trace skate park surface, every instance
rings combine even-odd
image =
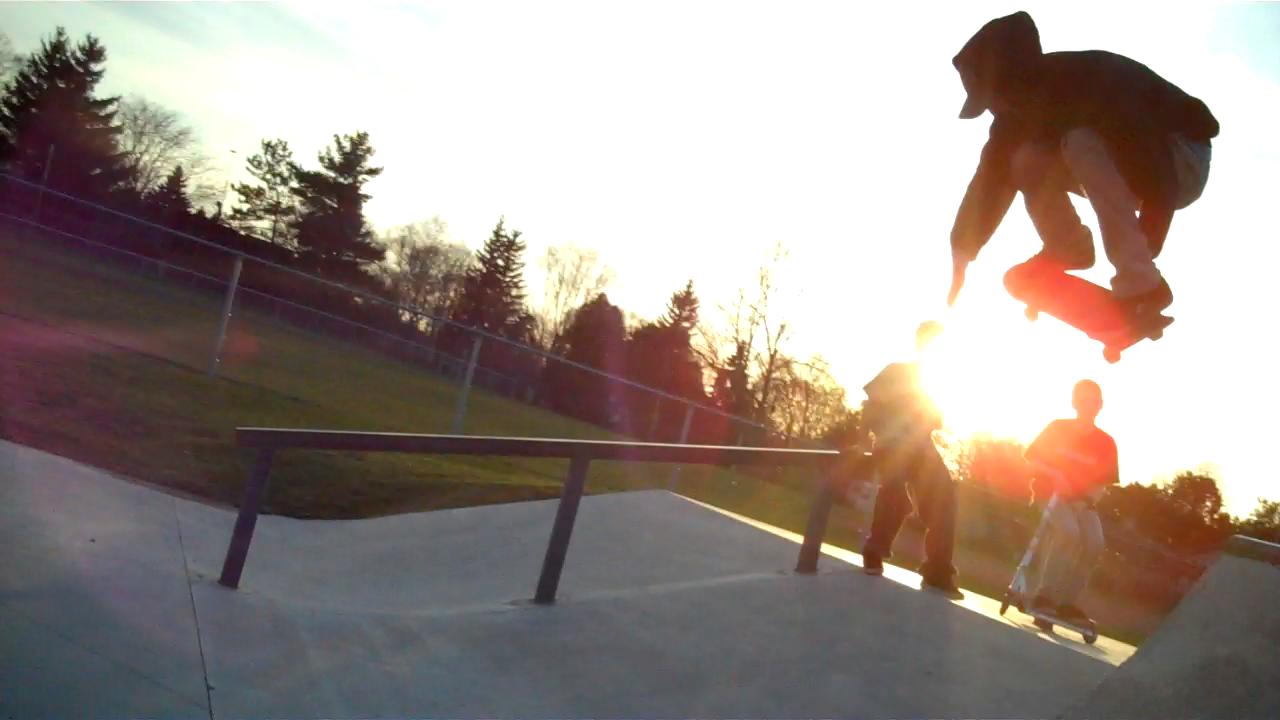
[[[998,601],[969,593],[960,602],[917,589],[918,575],[889,566],[883,579],[862,575],[857,554],[826,545],[817,575],[794,573],[799,544],[795,535],[658,490],[584,497],[554,606],[531,603],[556,507],[552,500],[348,521],[261,517],[238,591],[217,584],[235,512],[174,496],[44,452],[0,441],[0,668],[0,717],[749,717],[940,716],[999,717],[1272,717],[1280,715],[1280,680],[1275,661],[1280,622],[1274,600],[1280,581],[1276,547],[1237,539],[1161,627],[1139,650],[1102,636],[1092,647],[1073,634],[1041,634],[1017,611],[999,616]]]

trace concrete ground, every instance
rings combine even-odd
[[[795,575],[795,536],[659,491],[588,497],[583,502],[555,606],[530,604],[556,503],[537,502],[442,511],[359,521],[307,521],[261,517],[239,591],[215,583],[234,519],[233,511],[184,500],[39,451],[0,442],[0,618],[0,717],[291,717],[946,716],[1009,717],[1050,716],[1087,695],[1135,650],[1105,638],[1088,647],[1073,636],[1039,634],[1015,611],[1000,619],[995,601],[971,595],[959,603],[915,588],[917,576],[892,568],[884,579],[863,576],[856,555],[830,547],[817,576]]]

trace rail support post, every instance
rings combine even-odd
[[[234,589],[238,588],[265,492],[274,454],[273,449],[259,449],[246,489],[245,497],[239,510],[219,581],[221,585]]]
[[[590,460],[581,456],[571,458],[569,471],[558,507],[535,596],[535,604],[550,604],[554,603],[571,536],[573,531],[578,509],[584,490]]]

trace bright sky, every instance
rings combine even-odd
[[[1124,480],[1144,482],[1208,464],[1220,475],[1230,511],[1247,514],[1258,496],[1280,497],[1270,418],[1280,401],[1267,294],[1280,253],[1274,210],[1280,154],[1280,4],[1060,3],[1049,5],[808,2],[304,3],[0,3],[0,26],[24,53],[60,23],[76,38],[93,31],[109,49],[105,93],[138,93],[180,112],[200,131],[211,157],[231,169],[265,137],[284,137],[307,162],[337,133],[368,130],[386,172],[370,185],[369,216],[381,228],[440,215],[457,239],[477,248],[501,214],[525,236],[534,259],[550,244],[571,243],[595,249],[618,273],[609,296],[626,310],[650,317],[692,276],[707,313],[754,281],[754,269],[778,240],[790,247],[785,314],[794,326],[793,353],[827,356],[857,404],[861,385],[887,362],[909,350],[914,326],[927,317],[943,318],[950,330],[937,348],[950,375],[939,393],[956,431],[984,430],[1028,440],[1051,418],[1068,414],[1070,385],[1082,376],[1100,381],[1107,400],[1099,423],[1118,439]],[[1103,362],[1099,345],[1049,317],[1031,325],[999,283],[1003,271],[1039,248],[1019,201],[973,268],[956,309],[945,312],[951,222],[987,131],[989,119],[957,120],[964,94],[949,59],[984,21],[1019,9],[1031,11],[1047,51],[1102,48],[1138,59],[1208,104],[1222,124],[1206,194],[1176,218],[1159,265],[1175,291],[1174,323],[1162,341],[1134,346],[1115,367]],[[1102,260],[1087,277],[1105,283],[1111,272]],[[1098,233],[1092,213],[1080,202],[1081,215]]]

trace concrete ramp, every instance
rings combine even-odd
[[[1280,718],[1280,546],[1238,536],[1231,539],[1222,554],[1154,634],[1131,657],[1079,703],[1072,705],[1061,718]]]
[[[830,547],[817,576],[793,574],[798,546],[784,531],[740,519],[660,490],[584,498],[555,606],[530,605],[556,506],[554,501],[461,509],[359,521],[308,521],[262,516],[238,592],[215,584],[234,519],[233,511],[183,500],[29,448],[0,442],[0,656],[0,717],[659,717],[777,717],[894,716],[1044,717],[1096,686],[1133,649],[1101,638],[1096,646],[1034,632],[994,616],[994,601],[972,595],[960,604],[914,588],[918,576],[895,570],[883,579],[861,575],[858,556]]]

